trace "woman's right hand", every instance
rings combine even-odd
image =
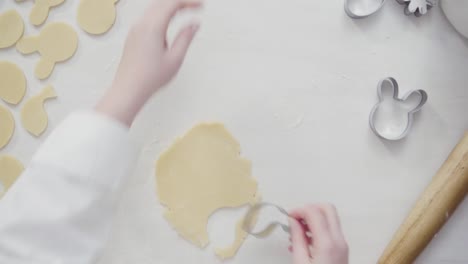
[[[293,264],[348,264],[348,246],[343,234],[338,214],[336,209],[333,205],[323,204],[317,205],[310,205],[294,210],[290,212],[291,244],[290,251],[292,251],[293,257]]]

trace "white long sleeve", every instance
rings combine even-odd
[[[72,114],[54,131],[38,151],[25,171],[0,201],[0,264],[81,264],[94,263],[106,242],[122,184],[133,168],[136,158],[137,151],[130,142],[127,128],[118,122],[97,113],[91,111]]]

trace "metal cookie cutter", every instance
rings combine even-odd
[[[345,0],[344,7],[344,9],[347,15],[352,18],[358,19],[367,17],[377,12],[382,8],[386,1],[387,0],[374,0],[376,3],[375,7],[371,8],[368,6],[364,5],[364,3],[362,3],[362,0]],[[355,6],[357,2],[361,2],[361,6],[364,6],[364,10],[359,12]]]
[[[405,15],[409,15],[413,14],[417,17],[419,17],[427,13],[428,9],[429,10],[436,5],[434,0],[396,0],[399,4],[403,5],[407,5],[406,6],[404,10]]]
[[[263,230],[257,231],[253,230],[255,226],[256,222],[257,216],[260,210],[266,207],[272,207],[277,209],[281,213],[289,217],[289,215],[286,210],[281,207],[274,204],[263,202],[265,203],[259,203],[255,205],[250,208],[246,215],[242,226],[244,231],[257,238],[264,238],[270,235],[276,228],[280,227],[285,233],[290,233],[290,228],[289,226],[277,221],[274,221],[268,224]]]
[[[369,121],[370,127],[375,134],[379,137],[388,140],[399,140],[407,136],[413,123],[414,114],[420,110],[427,101],[428,97],[426,92],[423,90],[414,90],[410,91],[401,98],[399,98],[399,87],[397,82],[393,77],[389,77],[380,81],[377,87],[377,90],[379,102],[373,107],[370,114]],[[410,96],[415,96],[415,95],[419,97],[419,103],[414,107],[408,111],[407,116],[407,122],[402,132],[395,135],[387,135],[386,133],[379,131],[376,127],[376,114],[379,108],[384,101],[383,89],[387,83],[391,89],[392,87],[393,100],[400,102],[404,102],[408,100]]]

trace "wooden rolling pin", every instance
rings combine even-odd
[[[466,132],[463,138],[457,145],[434,177],[429,185],[420,197],[407,217],[396,233],[379,260],[378,264],[412,264],[415,260],[441,228],[463,200],[468,192],[468,132]]]

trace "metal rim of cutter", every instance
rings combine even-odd
[[[412,90],[408,92],[401,98],[399,98],[399,86],[396,80],[392,77],[387,77],[379,82],[377,88],[378,100],[379,100],[377,104],[375,104],[370,113],[369,119],[369,123],[370,127],[374,134],[383,139],[394,141],[399,140],[405,138],[408,134],[412,126],[415,113],[421,110],[421,109],[427,101],[428,97],[427,93],[423,90]],[[384,83],[389,83],[393,89],[393,99],[397,101],[402,102],[408,99],[411,94],[416,93],[420,95],[421,97],[419,104],[415,108],[408,112],[407,116],[408,120],[405,130],[401,134],[394,137],[388,137],[384,135],[377,130],[375,126],[375,114],[381,104],[384,100],[383,93],[382,91]]]
[[[254,233],[253,229],[256,223],[257,213],[262,209],[266,207],[272,207],[277,209],[281,213],[289,217],[290,217],[285,209],[277,205],[270,203],[263,202],[256,204],[249,209],[244,219],[242,227],[243,227],[244,231],[253,236],[259,238],[264,238],[270,235],[276,228],[280,227],[285,233],[290,233],[290,227],[278,221],[274,221],[269,223],[264,229]]]

